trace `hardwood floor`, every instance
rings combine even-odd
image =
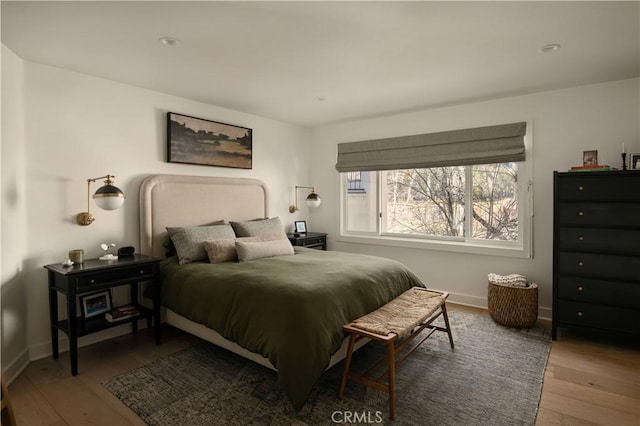
[[[100,384],[103,380],[194,344],[198,339],[166,325],[163,331],[163,345],[154,345],[150,330],[143,330],[137,335],[129,335],[81,348],[79,352],[79,375],[74,377],[70,375],[68,352],[62,353],[58,361],[48,357],[31,363],[9,386],[9,393],[19,425],[31,426],[48,425],[144,425],[139,418]],[[536,425],[601,425],[640,426],[640,346],[636,343],[570,331],[560,330],[559,339],[553,342],[547,367]],[[488,316],[487,310],[448,304],[450,310],[461,310]]]

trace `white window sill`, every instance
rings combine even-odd
[[[360,235],[352,234],[343,234],[336,238],[337,242],[383,246],[420,249],[484,255],[509,257],[520,258],[532,258],[531,251],[518,244],[483,243],[479,241],[466,242],[462,241],[438,240],[429,240],[413,238],[405,238],[394,236]]]

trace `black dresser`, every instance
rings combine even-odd
[[[637,339],[640,335],[640,171],[627,171],[599,172],[554,172],[554,231],[553,254],[553,311],[552,338],[556,340],[558,327],[579,327],[631,334]]]

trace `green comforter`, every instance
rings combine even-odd
[[[267,357],[278,370],[279,382],[285,396],[298,408],[304,404],[314,384],[328,365],[331,357],[340,348],[343,338],[343,325],[383,305],[413,286],[423,286],[419,279],[402,264],[385,258],[329,251],[321,251],[296,247],[296,254],[256,260],[242,263],[233,262],[216,264],[198,262],[180,266],[175,259],[166,261],[162,269],[162,304],[178,314],[212,329],[250,351]]]

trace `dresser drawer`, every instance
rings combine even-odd
[[[636,310],[610,306],[561,300],[557,303],[558,315],[558,319],[561,323],[589,327],[598,328],[636,334],[640,333],[640,310]]]
[[[636,204],[628,203],[560,203],[558,213],[558,220],[560,225],[587,226],[600,226],[623,227],[640,228],[640,203]]]
[[[557,293],[559,298],[582,302],[597,303],[607,305],[631,308],[640,309],[640,283],[605,280],[601,280],[585,278],[560,276],[557,282]]]
[[[640,275],[640,257],[635,256],[611,255],[571,252],[558,252],[558,272],[562,275],[570,275],[591,278],[608,278],[638,282]]]
[[[96,271],[96,273],[78,276],[78,287],[86,287],[84,288],[98,287],[104,283],[111,283],[120,281],[124,283],[129,281],[142,280],[153,275],[153,267],[150,263],[149,265],[143,265],[127,268],[118,268],[111,271]]]
[[[640,201],[640,191],[637,190],[640,185],[640,174],[636,175],[617,175],[614,173],[610,175],[596,176],[565,176],[558,182],[557,193],[559,201]]]
[[[558,243],[561,250],[601,252],[617,253],[622,254],[640,254],[640,229],[618,229],[596,228],[560,228],[558,235]]]

